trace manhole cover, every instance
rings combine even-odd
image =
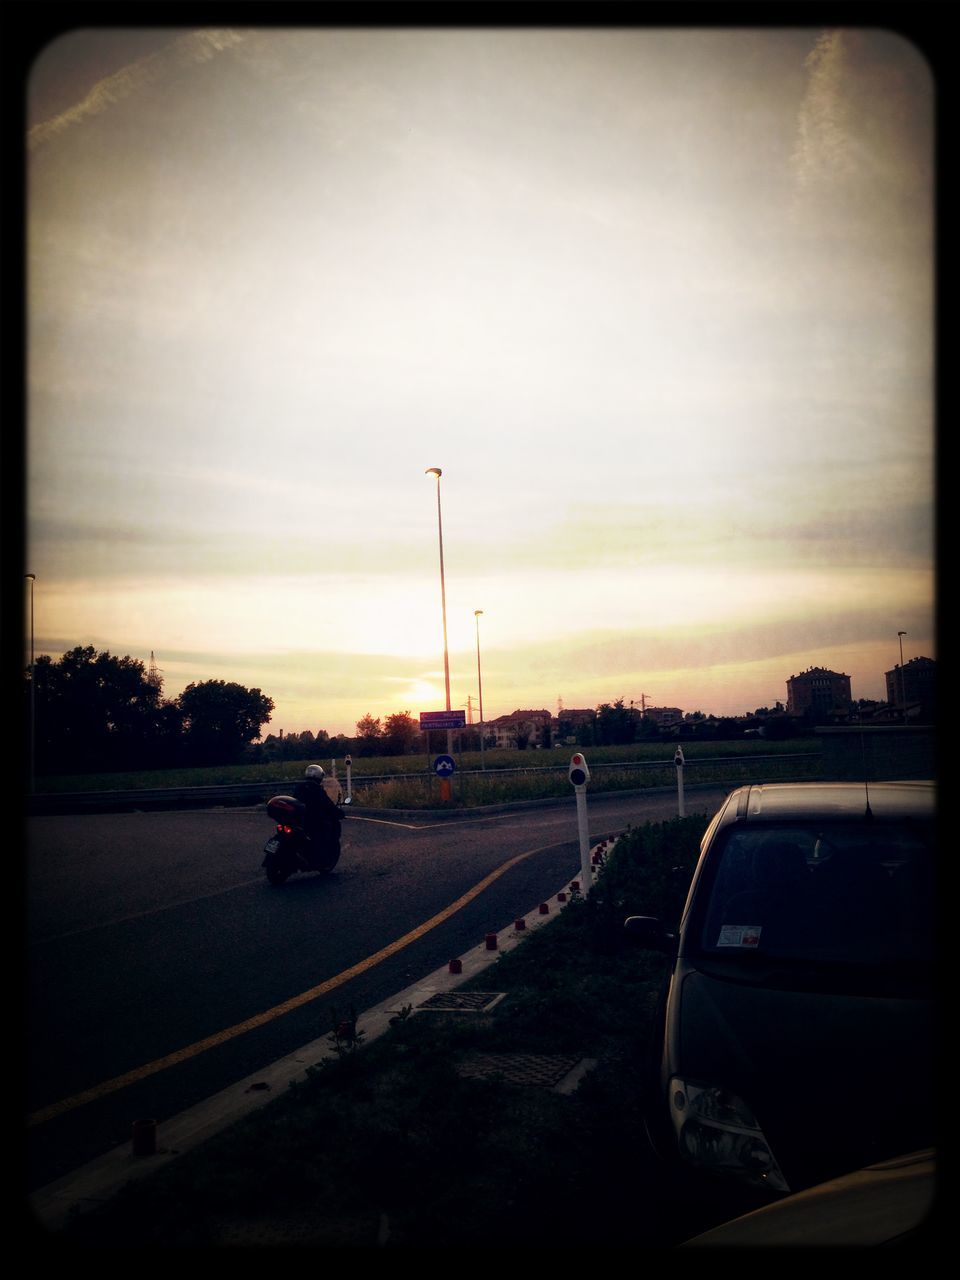
[[[467,1078],[500,1078],[511,1084],[553,1088],[560,1084],[582,1060],[578,1055],[544,1055],[504,1053],[500,1054],[473,1054],[460,1063],[458,1070],[460,1075]]]
[[[504,998],[505,993],[472,991],[468,992],[451,991],[437,993],[418,1006],[418,1010],[450,1011],[459,1012],[481,1012],[491,1008]]]

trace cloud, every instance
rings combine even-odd
[[[180,36],[163,49],[140,58],[96,83],[82,101],[27,130],[27,146],[30,151],[36,150],[64,132],[114,108],[153,85],[168,82],[178,69],[206,62],[244,41],[244,33],[229,29],[204,29]]]

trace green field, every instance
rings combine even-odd
[[[482,755],[478,752],[455,753],[458,768],[453,780],[453,805],[479,805],[569,795],[572,791],[565,772],[575,748],[561,747],[548,750],[488,750]],[[735,783],[758,780],[758,767],[750,762],[753,757],[768,757],[762,765],[762,780],[783,779],[811,780],[819,777],[819,754],[809,738],[781,741],[727,741],[684,744],[684,783],[713,782]],[[72,775],[37,779],[37,790],[42,794],[99,791],[117,791],[267,783],[279,790],[293,786],[302,776],[307,761],[282,762],[159,771]],[[419,808],[436,806],[440,801],[438,783],[431,769],[432,756],[418,755],[354,758],[351,777],[357,784],[355,802],[378,807]],[[594,771],[589,786],[591,792],[674,785],[674,744],[662,744],[588,748],[583,752]],[[664,767],[639,770],[616,770],[617,763],[656,762]],[[807,753],[808,760],[785,759],[781,766],[769,758]],[[337,777],[346,784],[346,765],[342,759],[335,761]],[[364,787],[362,779],[379,776],[385,780]],[[328,773],[334,772],[334,761],[320,759]],[[726,761],[718,764],[697,763],[713,759]]]

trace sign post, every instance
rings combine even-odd
[[[677,771],[678,801],[678,817],[685,817],[683,773],[684,763],[684,757],[680,745],[678,744],[674,760]]]
[[[591,874],[586,793],[586,785],[590,776],[586,760],[582,753],[576,753],[572,756],[568,772],[569,780],[574,787],[576,799],[579,843],[581,863],[581,881],[583,896],[586,897],[591,885]]]
[[[436,757],[433,763],[433,769],[440,782],[440,790],[441,800],[448,802],[452,796],[452,777],[456,767],[453,756],[446,754],[441,754]]]
[[[448,743],[451,737],[450,730],[463,728],[465,724],[465,713],[462,709],[419,713],[419,722],[421,731],[427,733],[427,742],[429,751],[429,731],[435,729],[448,731]],[[449,802],[452,797],[452,785],[451,778],[456,765],[450,753],[436,757],[433,767],[440,781],[440,795],[442,801]],[[439,767],[441,761],[449,763],[449,769],[444,762],[443,768]]]

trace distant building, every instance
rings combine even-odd
[[[554,723],[555,739],[559,742],[576,742],[579,733],[584,725],[593,726],[596,722],[597,714],[594,708],[578,709],[563,708],[559,710]]]
[[[643,711],[644,718],[649,720],[661,727],[671,727],[683,722],[684,714],[681,709],[673,707],[648,707]]]
[[[848,712],[852,701],[850,676],[819,667],[815,667],[787,679],[787,715],[802,716],[809,713],[815,716],[829,716],[833,713]]]
[[[553,718],[550,712],[544,709],[534,710],[523,710],[519,709],[508,715],[501,716],[484,724],[485,735],[495,736],[497,748],[517,748],[522,740],[530,747],[542,746],[548,740],[553,722]]]
[[[887,703],[911,719],[933,720],[936,697],[936,662],[926,657],[915,657],[901,666],[897,665],[885,673]]]

